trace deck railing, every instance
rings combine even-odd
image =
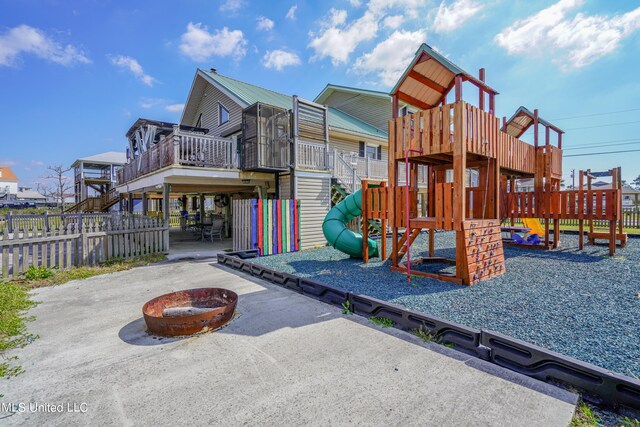
[[[306,169],[317,170],[326,170],[328,167],[328,156],[326,144],[313,142],[299,141],[298,140],[296,150],[296,163],[297,167]]]
[[[132,180],[168,166],[173,165],[229,169],[238,168],[236,144],[232,138],[222,138],[188,132],[177,129],[162,140],[141,154],[130,160],[122,169],[117,172],[117,183],[121,185]]]
[[[549,205],[547,206],[536,199],[535,192],[524,192],[506,193],[501,217],[526,218],[543,218],[548,213],[549,218],[560,219],[583,219],[590,218],[594,220],[617,220],[616,214],[617,210],[616,206],[619,202],[619,190],[574,190],[552,191],[550,197],[545,199]]]
[[[406,150],[411,149],[409,157],[414,157],[441,154],[453,155],[455,136],[461,134],[467,152],[491,158],[499,158],[501,167],[525,173],[535,173],[535,147],[501,131],[498,118],[492,114],[462,101],[392,119],[389,123],[390,154],[399,160],[404,159]],[[552,145],[549,153],[551,157],[550,164],[552,176],[561,176],[561,150]]]

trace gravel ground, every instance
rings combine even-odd
[[[282,271],[309,278],[350,291],[361,293],[470,326],[497,331],[626,375],[640,376],[640,339],[638,314],[640,310],[640,239],[630,239],[626,249],[619,248],[614,258],[609,258],[607,246],[586,246],[583,252],[577,250],[577,235],[562,234],[560,248],[549,252],[505,246],[506,275],[468,287],[425,278],[412,279],[412,286],[407,284],[406,276],[389,270],[389,262],[375,261],[365,264],[330,247],[259,258],[255,262]],[[436,234],[436,256],[455,257],[455,234],[450,231]],[[427,255],[428,236],[422,234],[412,246],[412,256]]]

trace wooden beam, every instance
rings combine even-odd
[[[427,110],[432,108],[432,106],[424,102],[410,96],[402,92],[398,92],[397,95],[398,99],[411,104],[423,110]]]
[[[454,80],[455,90],[455,102],[461,101],[462,99],[462,76],[458,75],[457,75]]]
[[[425,76],[424,76],[413,69],[409,71],[408,76],[409,77],[433,89],[442,94],[446,91],[446,88]]]
[[[485,108],[485,93],[483,89],[479,87],[479,107],[483,112]],[[485,70],[484,68],[480,68],[479,73],[479,77],[480,81],[484,82],[485,80]]]

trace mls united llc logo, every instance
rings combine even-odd
[[[60,413],[64,412],[69,413],[83,413],[87,412],[88,407],[87,403],[71,402],[51,404],[53,403],[26,402],[14,403],[5,403],[3,401],[0,405],[0,412],[9,413]]]

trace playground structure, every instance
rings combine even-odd
[[[559,220],[564,218],[579,219],[581,232],[585,221],[589,222],[589,240],[608,238],[611,256],[615,253],[616,239],[622,244],[627,240],[621,228],[616,234],[616,224],[621,214],[620,170],[610,171],[614,184],[609,190],[592,190],[589,185],[592,175],[580,174],[581,186],[579,190],[561,191],[562,167],[562,130],[538,116],[538,111],[520,107],[510,119],[500,121],[495,115],[495,96],[499,93],[485,83],[485,72],[482,68],[477,79],[425,45],[421,45],[413,60],[392,91],[393,117],[389,123],[389,183],[362,181],[362,194],[353,194],[351,203],[358,208],[346,210],[336,206],[329,215],[344,224],[361,210],[363,233],[349,239],[362,245],[362,250],[346,252],[353,256],[361,256],[366,263],[370,256],[390,257],[392,270],[406,273],[409,281],[412,274],[468,285],[505,273],[501,224],[505,219],[540,218],[544,223],[544,236],[539,236],[545,249],[559,246]],[[411,245],[425,228],[429,232],[429,256],[416,259],[413,263],[455,264],[455,273],[439,271],[431,272],[411,270]],[[450,230],[456,233],[456,260],[435,256],[434,235],[435,230]],[[389,226],[392,232],[391,251],[388,255],[384,237],[380,248],[372,246],[367,234],[367,223],[373,219],[382,221],[382,230]],[[418,216],[418,165],[427,165],[428,187],[424,216]],[[479,95],[477,107],[463,100],[463,83],[472,84]],[[417,107],[422,111],[398,117],[399,100]],[[593,220],[609,220],[609,233],[593,232]],[[517,180],[533,179],[534,191],[517,192]],[[533,146],[518,139],[533,125]],[[336,239],[329,239],[329,243],[340,249],[336,244],[349,230],[342,227]],[[477,171],[477,183],[470,180],[471,170]],[[540,143],[540,124],[544,129],[544,144]],[[586,191],[582,185],[583,176],[589,180]],[[448,94],[454,93],[453,103],[447,103]],[[550,237],[550,221],[553,221],[553,241]],[[554,146],[551,140],[552,130],[557,138]]]

